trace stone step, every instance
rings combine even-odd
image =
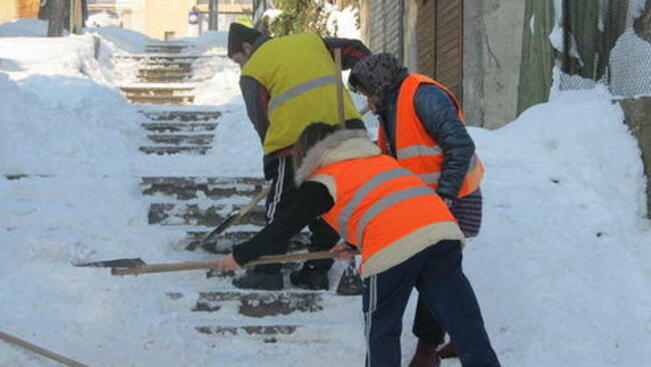
[[[168,96],[170,97],[162,96],[126,96],[127,100],[131,103],[136,104],[142,104],[165,105],[180,105],[189,104],[194,101],[194,96]]]
[[[181,61],[177,62],[171,61],[144,60],[143,60],[139,66],[139,70],[156,70],[175,71],[179,71],[192,72],[193,68],[193,62],[187,62]]]
[[[219,199],[236,195],[252,197],[260,191],[265,181],[260,178],[228,178],[206,177],[142,177],[141,186],[143,195],[148,196],[161,195],[171,197],[177,200],[186,200],[195,199],[201,197],[207,197],[213,199]]]
[[[167,134],[154,134],[148,135],[148,139],[149,139],[155,143],[163,144],[176,145],[209,145],[213,142],[214,138],[214,134],[187,135]]]
[[[184,63],[193,62],[199,59],[211,58],[214,56],[191,55],[159,55],[151,54],[153,55],[143,54],[129,54],[127,55],[115,55],[114,57],[117,59],[121,59],[142,60],[150,62],[161,62],[180,63]]]
[[[291,335],[301,326],[295,325],[251,325],[249,326],[199,326],[195,328],[200,334],[229,337],[238,336],[259,337],[263,337],[263,342],[268,343],[274,343],[279,340],[275,337],[282,336]]]
[[[218,125],[214,123],[181,123],[169,122],[167,123],[144,123],[140,126],[149,131],[152,131],[161,133],[166,132],[199,132],[214,131]]]
[[[191,48],[194,46],[186,45],[145,45],[145,51],[149,53],[173,53],[177,54],[189,48]]]
[[[130,97],[151,97],[155,96],[168,97],[185,97],[192,96],[192,92],[194,89],[194,87],[186,87],[174,86],[170,87],[156,86],[124,86],[119,88]]]
[[[185,225],[214,227],[223,222],[231,212],[232,205],[212,205],[205,207],[201,207],[197,204],[157,203],[151,203],[147,219],[149,224],[172,225]],[[258,206],[254,208],[245,216],[239,219],[238,224],[248,224],[262,226],[266,224],[264,209]]]
[[[181,111],[167,110],[165,111],[143,111],[142,113],[149,119],[153,121],[183,121],[185,122],[190,121],[194,122],[199,121],[217,120],[223,114],[219,111]]]
[[[187,241],[186,250],[193,251],[200,249],[210,253],[227,255],[231,252],[233,245],[241,243],[250,239],[258,232],[256,231],[236,231],[223,233],[214,240],[201,246],[201,240],[207,236],[210,231],[187,231]],[[293,252],[306,250],[309,242],[309,235],[305,233],[299,233],[290,240],[288,251]]]
[[[192,74],[192,70],[185,70],[174,68],[165,68],[158,67],[154,68],[140,68],[137,74],[146,76],[151,75],[177,76],[184,76]]]
[[[192,78],[189,76],[172,76],[168,77],[164,76],[137,76],[137,80],[142,83],[179,83],[190,80]]]
[[[147,154],[167,155],[180,154],[194,154],[205,155],[213,146],[143,146],[138,149]]]
[[[296,312],[309,313],[319,312],[323,310],[323,292],[286,291],[264,292],[257,292],[253,293],[238,291],[224,291],[222,292],[201,292],[192,311],[199,312],[207,312],[214,313],[219,311],[228,305],[235,305],[238,309],[238,313],[243,316],[259,318],[273,316],[288,315]]]

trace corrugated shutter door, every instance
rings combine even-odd
[[[419,0],[419,5],[417,17],[417,38],[418,60],[418,72],[425,75],[435,78],[435,66],[436,50],[435,48],[436,0]]]
[[[381,6],[382,1],[380,0],[377,5],[370,7],[369,26],[369,48],[374,52],[382,52],[384,49],[384,13],[383,6]]]
[[[374,53],[383,52],[389,52],[395,54],[402,62],[403,52],[403,24],[404,4],[404,0],[376,0],[370,8],[369,19],[369,47]]]
[[[385,47],[384,51],[392,53],[402,61],[403,50],[402,43],[402,38],[403,0],[385,0],[385,12],[386,30]]]
[[[435,79],[454,91],[461,100],[463,92],[463,0],[419,0],[417,24],[418,71]]]
[[[463,94],[462,88],[463,82],[463,0],[438,0],[436,8],[436,25],[435,34],[436,52],[435,79],[454,91],[457,96],[461,98]]]

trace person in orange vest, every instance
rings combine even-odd
[[[291,208],[248,241],[235,246],[232,254],[218,261],[218,269],[225,271],[235,270],[261,256],[274,253],[273,247],[289,238],[316,217],[320,217],[336,230],[345,241],[330,250],[339,260],[351,256],[351,248],[361,252],[360,272],[364,282],[363,307],[367,345],[366,366],[397,367],[401,365],[400,340],[403,313],[414,287],[419,291],[423,304],[443,322],[458,346],[463,367],[495,367],[500,365],[485,329],[479,306],[471,286],[463,272],[461,248],[464,236],[454,217],[439,195],[420,178],[400,165],[396,159],[381,153],[380,149],[368,139],[365,131],[346,129],[323,123],[314,123],[306,128],[295,145],[294,158],[297,195]]]
[[[356,64],[349,75],[349,85],[366,96],[370,107],[378,116],[380,121],[378,144],[384,153],[396,157],[399,163],[421,177],[425,183],[442,197],[456,218],[466,238],[477,236],[481,225],[482,211],[482,198],[480,184],[485,170],[475,152],[475,146],[463,123],[464,118],[460,103],[452,91],[429,77],[407,71],[389,52],[372,55]],[[440,358],[456,357],[458,353],[453,343],[444,344],[445,330],[427,310],[423,303],[419,301],[414,321],[413,332],[419,338],[418,347],[409,367],[432,367],[440,365]]]

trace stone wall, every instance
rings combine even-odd
[[[651,176],[651,97],[626,100],[620,102],[625,114],[626,122],[637,139],[641,150],[647,179]],[[651,219],[651,186],[647,181],[647,216]]]

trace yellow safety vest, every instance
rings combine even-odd
[[[320,37],[313,34],[297,34],[265,41],[252,55],[242,70],[242,75],[254,78],[264,86],[271,95],[267,111],[270,125],[267,130],[263,144],[264,153],[270,153],[295,144],[299,136],[308,125],[316,121],[334,125],[339,122],[336,107],[336,83],[333,58]],[[361,118],[348,93],[344,91],[344,110],[346,119]]]

